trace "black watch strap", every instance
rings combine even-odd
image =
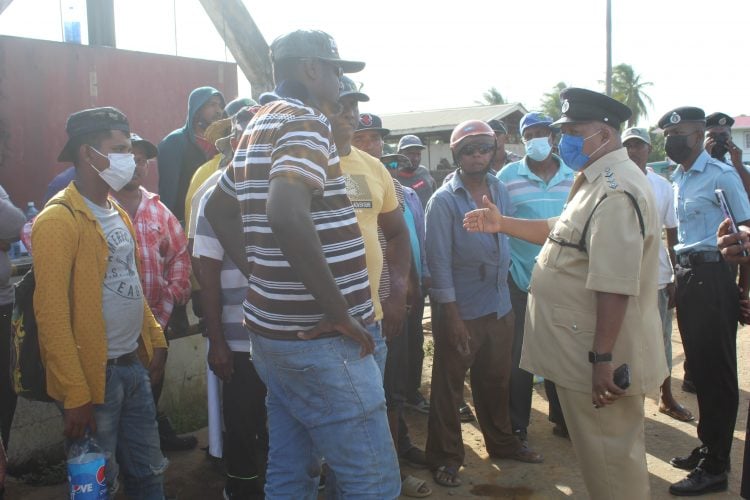
[[[604,362],[612,362],[612,353],[597,353],[593,351],[589,351],[589,362],[593,364]]]

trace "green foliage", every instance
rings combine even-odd
[[[628,106],[632,110],[632,115],[628,122],[627,126],[632,127],[636,125],[640,119],[648,116],[648,107],[653,107],[653,102],[649,95],[645,93],[645,88],[654,85],[650,82],[642,81],[642,75],[636,74],[632,66],[623,63],[618,65],[613,68],[612,81],[612,97]]]
[[[494,86],[487,90],[489,91],[484,92],[482,98],[484,99],[480,101],[478,100],[474,102],[481,105],[495,105],[506,104],[506,101],[501,92]]]
[[[568,87],[565,82],[558,82],[551,91],[543,95],[540,105],[541,111],[555,120],[559,119],[561,115],[561,108],[560,91]]]
[[[650,162],[664,161],[666,158],[665,145],[665,141],[664,137],[662,133],[657,131],[656,127],[649,131],[652,143],[652,150],[649,156],[647,161]]]

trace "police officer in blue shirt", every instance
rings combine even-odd
[[[733,167],[713,158],[704,150],[703,141],[706,124],[703,110],[692,107],[681,107],[667,113],[657,123],[664,132],[666,154],[679,165],[673,175],[678,226],[677,265],[675,272],[677,288],[677,317],[686,357],[696,389],[700,415],[697,431],[701,444],[687,456],[673,458],[669,463],[678,468],[692,471],[688,477],[670,486],[670,493],[680,496],[693,496],[726,489],[729,458],[738,405],[738,389],[736,355],[736,335],[739,316],[740,293],[731,270],[718,251],[716,229],[725,218],[715,196],[715,189],[723,189],[738,222],[745,224],[750,220],[750,204],[737,173]],[[740,275],[740,286],[747,299],[748,272],[742,267]]]

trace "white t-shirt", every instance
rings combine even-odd
[[[674,205],[674,198],[673,189],[671,183],[647,166],[647,177],[651,184],[656,199],[657,213],[658,219],[663,228],[671,229],[677,227],[676,215]],[[659,275],[658,279],[659,289],[663,289],[668,284],[673,281],[673,271],[666,246],[660,251]]]

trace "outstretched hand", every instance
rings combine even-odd
[[[463,227],[470,232],[496,233],[501,232],[503,218],[497,206],[491,202],[485,194],[482,199],[484,208],[476,209],[466,213],[463,222]]]

